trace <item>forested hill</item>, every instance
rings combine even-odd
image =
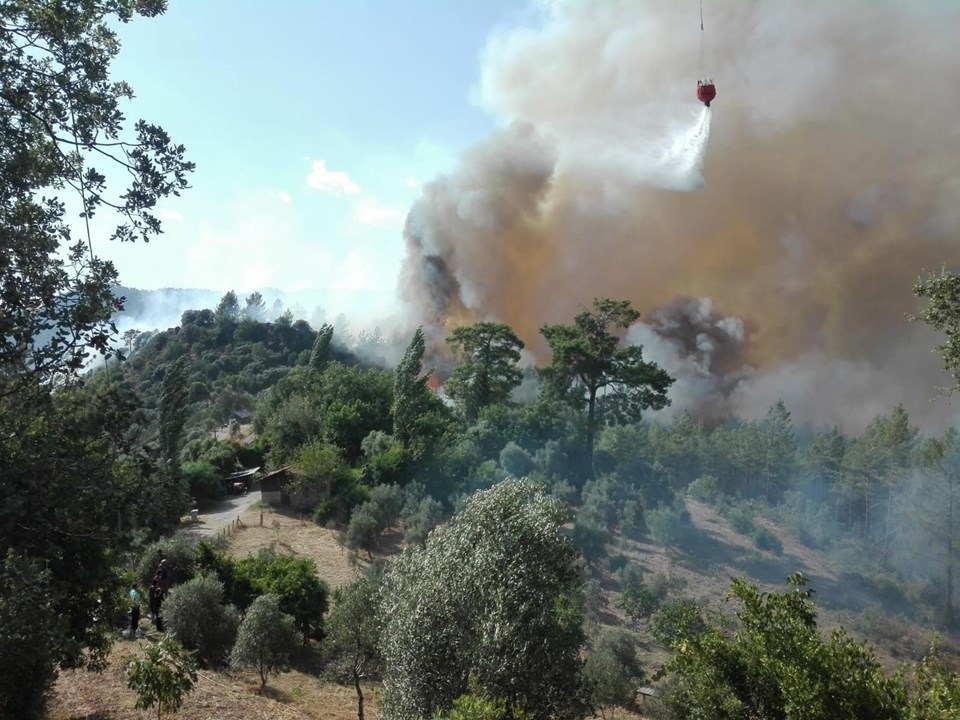
[[[300,511],[313,513],[318,522],[339,522],[348,545],[358,551],[374,549],[389,525],[400,521],[414,541],[473,494],[511,475],[535,477],[577,510],[572,534],[589,563],[616,552],[618,537],[687,545],[694,556],[711,557],[715,541],[691,531],[687,498],[712,505],[756,552],[782,556],[782,542],[771,527],[789,530],[802,546],[827,558],[851,581],[833,588],[839,596],[821,598],[828,604],[843,605],[852,595],[872,597],[876,607],[908,611],[925,626],[951,629],[954,621],[952,570],[957,555],[953,468],[960,457],[960,442],[953,430],[938,438],[921,437],[901,406],[877,417],[859,437],[847,437],[837,428],[800,431],[783,402],[775,403],[764,418],[706,427],[687,412],[663,420],[655,410],[669,394],[670,378],[608,335],[589,334],[598,323],[609,330],[632,314],[630,303],[601,300],[569,324],[544,329],[555,360],[534,374],[519,365],[521,343],[506,324],[482,323],[457,329],[446,342],[453,369],[438,396],[423,377],[425,340],[417,331],[399,364],[386,363],[386,348],[378,334],[342,339],[326,324],[318,331],[286,314],[273,323],[260,321],[265,309],[253,296],[244,308],[231,292],[214,308],[184,312],[179,327],[154,334],[127,335],[129,359],[97,373],[93,383],[115,383],[132,393],[140,407],[131,434],[144,442],[164,443],[164,394],[183,400],[175,458],[194,497],[217,489],[216,474],[255,464],[273,468],[294,465],[305,499]],[[570,374],[568,348],[583,341],[596,355],[594,387],[617,390],[590,397],[581,377]],[[256,429],[256,442],[240,445],[223,426],[232,421]],[[748,552],[734,564],[748,572],[757,559]],[[622,365],[603,364],[617,353]],[[628,363],[634,374],[616,375]]]

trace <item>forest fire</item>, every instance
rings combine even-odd
[[[941,426],[951,409],[928,401],[943,379],[929,330],[904,318],[917,307],[911,289],[918,276],[951,258],[960,229],[960,189],[953,177],[960,150],[953,95],[941,92],[960,72],[960,56],[949,50],[960,25],[958,14],[859,0],[808,10],[791,4],[738,0],[713,21],[712,64],[724,78],[724,104],[714,112],[707,184],[695,193],[676,193],[640,181],[652,158],[629,153],[630,132],[646,132],[662,118],[674,116],[689,88],[690,25],[679,3],[663,0],[583,8],[575,3],[557,3],[539,30],[494,36],[484,60],[479,94],[485,108],[510,122],[463,155],[456,170],[425,184],[406,225],[407,256],[400,291],[416,321],[448,327],[479,318],[509,323],[538,359],[547,351],[538,332],[543,323],[567,322],[595,297],[627,298],[642,312],[652,353],[683,363],[696,348],[657,319],[681,297],[705,298],[745,330],[734,352],[697,371],[716,377],[710,402],[724,412],[756,417],[780,396],[797,409],[798,419],[862,427],[877,406],[904,403],[918,421]],[[897,103],[886,102],[890,86],[902,91]],[[702,401],[689,392],[689,408]]]

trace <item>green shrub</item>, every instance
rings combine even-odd
[[[716,477],[709,475],[698,477],[686,488],[686,494],[692,498],[712,505],[716,502],[720,494],[720,487]]]
[[[644,586],[642,572],[636,564],[632,562],[628,562],[623,567],[616,571],[623,592],[628,588],[633,588],[637,589]]]
[[[629,559],[620,553],[609,558],[608,564],[611,571],[617,573],[629,564]]]
[[[568,505],[572,505],[579,501],[580,494],[576,487],[564,479],[562,479],[555,482],[550,486],[549,490],[552,495]]]
[[[648,530],[646,523],[642,504],[637,500],[626,500],[621,505],[619,513],[619,524],[622,535],[633,540],[640,540]]]
[[[745,535],[749,535],[753,531],[756,526],[754,520],[756,513],[751,503],[740,503],[731,507],[727,515],[727,519],[731,526],[738,532]]]
[[[394,442],[385,449],[369,457],[366,465],[375,484],[396,484],[403,485],[409,480],[410,472],[413,465],[413,460],[410,453],[402,444]]]
[[[169,580],[171,586],[185,582],[191,579],[195,575],[196,549],[181,536],[176,535],[171,538],[160,540],[146,547],[141,555],[137,568],[137,576],[143,587],[149,587],[161,561],[166,558],[170,576]]]
[[[370,512],[376,520],[379,533],[392,526],[398,521],[404,505],[405,499],[404,490],[397,484],[384,484],[373,487],[370,493],[369,499],[363,506],[369,506]]]
[[[771,551],[778,555],[782,553],[782,543],[774,533],[764,526],[760,525],[756,525],[750,535],[755,547],[761,550]]]
[[[622,593],[617,606],[622,610],[635,622],[648,618],[658,609],[661,599],[652,589],[642,587],[628,587]]]
[[[412,503],[409,499],[405,506],[402,515],[402,520],[406,530],[404,538],[405,542],[410,545],[422,545],[430,532],[440,521],[443,516],[443,507],[441,503],[432,497],[423,497]]]
[[[682,520],[679,512],[670,506],[663,506],[646,512],[646,522],[652,537],[656,542],[662,545],[672,545],[679,539],[681,532]]]
[[[363,550],[370,554],[376,548],[380,532],[380,528],[377,518],[372,514],[369,503],[365,503],[354,510],[345,533],[345,545],[352,550]]]
[[[686,598],[664,601],[651,618],[650,629],[655,639],[668,647],[673,647],[676,643],[690,639],[706,629],[706,624],[703,618],[701,607],[696,601]]]
[[[219,666],[226,661],[234,641],[239,623],[239,615],[235,607],[223,605],[224,584],[211,575],[204,575],[192,579],[172,589],[162,608],[163,616],[170,632],[186,647],[196,651],[199,659],[211,666]]]
[[[321,638],[323,616],[327,609],[329,593],[327,584],[319,578],[313,560],[263,550],[256,555],[247,557],[237,562],[237,574],[258,594],[272,593],[280,597],[280,611],[293,616],[297,628],[303,635],[305,641],[310,637]]]
[[[198,499],[214,499],[223,495],[223,489],[214,466],[208,461],[186,462],[181,468],[181,473],[189,487],[189,492],[192,497]]]
[[[595,518],[586,515],[586,518],[581,511],[576,517],[572,533],[572,539],[575,546],[583,555],[587,562],[591,564],[605,556],[607,543],[611,540],[610,532]]]
[[[584,675],[592,688],[594,704],[599,707],[628,707],[633,703],[637,685],[644,675],[637,654],[637,640],[631,633],[620,628],[607,628],[602,629],[590,642],[591,648],[584,665]]]
[[[499,456],[499,463],[501,468],[512,476],[519,477],[527,476],[534,469],[535,465],[533,458],[528,452],[512,441],[506,444]]]

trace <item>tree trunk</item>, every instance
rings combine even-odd
[[[595,421],[596,411],[596,398],[597,388],[593,387],[589,387],[588,406],[588,413],[586,435],[586,443],[587,459],[589,466],[589,478],[595,477],[594,458]]]
[[[354,672],[354,682],[358,700],[358,720],[364,720],[364,701],[360,681],[360,676]]]
[[[946,618],[948,627],[953,628],[954,624],[953,595],[953,572],[954,552],[953,529],[953,519],[954,497],[952,483],[948,481],[949,490],[947,540],[947,559],[946,596]]]

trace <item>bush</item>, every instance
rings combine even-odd
[[[396,523],[399,518],[403,508],[405,500],[404,492],[400,486],[395,484],[382,484],[372,488],[369,499],[363,506],[369,506],[370,512],[376,521],[378,532],[382,532]]]
[[[630,588],[638,589],[644,586],[642,572],[637,564],[628,561],[623,567],[616,571],[622,590],[625,591]]]
[[[701,609],[698,603],[690,599],[682,598],[663,602],[651,618],[651,631],[655,639],[668,647],[673,647],[676,643],[687,640],[704,631],[707,627],[702,615]]]
[[[528,452],[512,441],[506,444],[499,456],[499,463],[501,468],[512,476],[519,477],[527,476],[534,469],[535,465],[534,460]]]
[[[578,513],[573,527],[572,538],[575,547],[582,553],[588,564],[592,564],[606,555],[606,544],[611,540],[610,532],[594,518],[588,516],[584,517],[582,513]]]
[[[603,628],[591,642],[591,651],[588,655],[584,667],[584,674],[593,689],[593,702],[599,707],[629,707],[633,703],[637,684],[644,676],[637,654],[637,640],[631,633],[619,628]]]
[[[202,461],[185,463],[180,470],[189,487],[189,492],[192,497],[198,499],[215,499],[223,494],[223,488],[218,478],[216,470],[210,462]]]
[[[702,476],[693,481],[686,489],[686,494],[692,498],[712,505],[715,504],[720,494],[720,488],[717,479],[713,476]]]
[[[568,505],[572,505],[578,502],[580,497],[579,490],[565,479],[561,479],[553,483],[550,489],[550,494]]]
[[[673,507],[663,506],[646,512],[646,522],[652,537],[656,542],[662,545],[672,545],[680,538],[682,521],[680,514]]]
[[[244,558],[236,563],[237,575],[259,594],[274,594],[278,596],[281,611],[293,616],[297,628],[302,634],[305,642],[310,637],[320,638],[322,634],[322,619],[327,609],[329,590],[325,582],[319,578],[313,561],[263,550],[256,555]]]
[[[349,467],[344,463],[342,451],[336,446],[319,441],[314,441],[300,447],[292,463],[299,470],[288,489],[293,504],[301,510],[311,510],[319,502],[325,498],[343,494],[343,489],[352,479]]]
[[[181,706],[184,696],[191,691],[197,680],[197,668],[193,658],[176,639],[169,635],[164,635],[158,642],[141,646],[144,652],[143,657],[131,659],[127,667],[126,676],[128,687],[137,694],[136,708],[146,710],[156,705],[159,717],[161,713],[175,713]]]
[[[424,497],[412,505],[408,502],[403,511],[403,521],[406,531],[404,538],[405,543],[412,545],[421,545],[425,542],[430,531],[439,523],[443,516],[443,505],[432,497]]]
[[[736,531],[745,535],[749,535],[755,529],[755,522],[754,520],[756,513],[751,503],[746,502],[737,504],[731,507],[727,514],[727,520]]]
[[[654,591],[646,587],[628,587],[622,593],[617,606],[622,610],[635,622],[648,618],[658,609],[661,599]]]
[[[188,581],[171,590],[170,595],[163,603],[163,615],[171,633],[187,648],[196,650],[199,659],[209,665],[215,666],[224,663],[234,642],[239,622],[239,616],[234,606],[223,606],[224,584],[211,575],[203,575]]]
[[[648,529],[645,520],[643,508],[640,502],[636,500],[625,500],[621,506],[619,516],[619,524],[622,535],[633,540],[640,540]]]
[[[755,546],[761,550],[771,551],[778,555],[782,553],[782,544],[778,537],[771,531],[767,528],[761,525],[756,525],[751,534],[751,538]]]
[[[151,583],[153,578],[162,559],[166,559],[169,570],[171,587],[187,581],[194,577],[196,562],[196,549],[181,536],[176,535],[171,538],[158,541],[148,546],[141,555],[137,570],[137,576],[142,586],[147,588]]]
[[[609,558],[608,564],[611,572],[617,573],[629,564],[629,559],[620,553]]]
[[[405,484],[409,478],[410,471],[413,461],[411,454],[402,444],[394,442],[389,447],[369,457],[366,465],[375,484]]]
[[[370,555],[377,545],[380,532],[380,527],[377,519],[372,513],[368,503],[364,503],[353,512],[345,534],[345,545],[352,550],[364,550]]]

